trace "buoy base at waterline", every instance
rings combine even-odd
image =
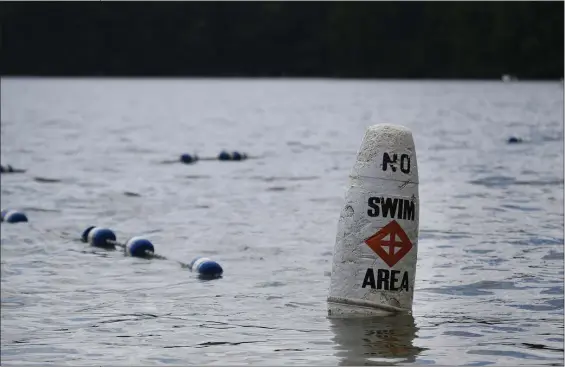
[[[344,318],[367,317],[372,317],[389,316],[401,313],[411,313],[407,310],[391,307],[384,307],[380,305],[373,305],[369,302],[360,300],[357,302],[352,303],[351,300],[332,299],[332,297],[328,297],[327,304],[328,318]]]

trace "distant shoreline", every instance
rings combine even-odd
[[[225,76],[219,75],[215,76],[187,75],[87,75],[60,75],[8,74],[0,74],[0,79],[137,79],[141,80],[146,79],[179,79],[202,80],[316,80],[339,81],[404,81],[408,82],[412,81],[427,82],[454,82],[458,81],[473,82],[504,82],[501,77],[497,78],[465,78],[461,77],[447,78],[413,77],[343,77],[321,76]],[[555,78],[537,78],[539,79],[519,78],[506,82],[507,83],[538,82],[563,82],[563,77]]]

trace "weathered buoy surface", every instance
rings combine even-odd
[[[358,152],[356,162],[350,174],[350,181],[345,197],[345,203],[340,215],[334,251],[328,303],[328,317],[360,317],[384,315],[399,312],[411,312],[412,308],[416,270],[419,223],[419,207],[418,172],[415,148],[411,131],[405,127],[389,124],[381,124],[368,127]]]

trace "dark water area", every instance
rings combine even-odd
[[[1,174],[1,207],[25,210],[31,223],[1,225],[1,359],[3,365],[42,365],[47,363],[132,365],[243,364],[350,365],[408,364],[493,365],[563,365],[564,260],[563,179],[563,85],[558,82],[458,82],[287,80],[242,80],[20,79],[4,78],[1,85],[1,163],[28,170],[21,174]],[[420,235],[413,315],[366,320],[327,320],[326,302],[336,230],[350,170],[367,126],[383,122],[405,125],[414,133],[420,176]],[[204,282],[172,261],[126,258],[121,252],[89,248],[75,239],[91,224],[113,228],[121,241],[137,234],[149,237],[159,254],[188,263],[194,256],[208,256],[223,264],[224,278]],[[259,158],[238,162],[201,161],[190,165],[161,163],[185,152],[211,158],[224,149],[243,151]],[[524,139],[520,144],[507,144],[510,135]]]

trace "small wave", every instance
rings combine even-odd
[[[468,144],[463,142],[464,143],[456,143],[452,145],[448,145],[440,144],[432,145],[429,149],[434,151],[438,151],[459,150],[466,150],[471,148]]]
[[[464,249],[465,252],[479,254],[485,254],[490,253],[496,251],[493,249]]]
[[[564,288],[559,286],[555,287],[552,287],[544,290],[539,293],[541,294],[554,294],[563,295],[564,293]]]
[[[527,212],[537,211],[541,211],[542,210],[541,208],[529,207],[520,206],[507,204],[503,204],[505,205],[501,205],[501,207],[509,209],[514,209]]]
[[[287,267],[276,270],[273,270],[272,274],[274,275],[277,274],[291,272],[298,272],[302,273],[306,271],[307,271],[307,269],[303,267]]]
[[[286,283],[277,281],[272,281],[274,282],[266,282],[258,284],[256,287],[260,288],[277,287],[286,286]]]
[[[61,211],[62,210],[54,209],[47,209],[35,207],[24,207],[23,206],[22,211],[29,212],[47,212],[60,213]]]
[[[211,177],[207,175],[188,175],[186,176],[185,177],[185,178],[192,179],[207,179]]]
[[[461,198],[465,199],[470,198],[482,198],[480,199],[488,198],[489,196],[489,194],[485,192],[473,192],[469,193],[457,194],[453,196],[456,199]]]
[[[4,308],[17,308],[25,306],[25,303],[13,297],[4,297],[1,302],[1,307]]]
[[[106,320],[99,321],[98,324],[92,325],[90,326],[94,328],[99,326],[102,324],[106,324],[123,322],[132,321],[138,321],[147,319],[151,319],[158,318],[158,316],[153,314],[140,313],[136,313],[134,314],[128,314],[118,315],[122,317],[121,318]]]
[[[542,139],[542,141],[550,142],[554,141],[558,141],[563,142],[563,136],[543,136]]]
[[[124,149],[122,149],[122,151],[130,153],[155,153],[157,152],[153,149],[146,148],[142,148],[138,146],[135,146],[131,147],[127,147]]]
[[[560,260],[562,261],[564,257],[564,253],[551,250],[550,251],[550,252],[544,256],[543,255],[542,260]]]
[[[543,349],[557,351],[562,352],[565,350],[562,348],[555,348],[549,347],[545,345],[541,344],[527,343],[522,343],[522,345],[532,349]]]
[[[532,238],[528,240],[518,240],[512,241],[509,243],[516,245],[534,245],[538,246],[543,245],[559,245],[563,246],[564,242],[564,238]]]
[[[33,177],[34,181],[41,183],[59,183],[63,181],[59,179],[54,179],[42,177]]]
[[[275,186],[267,188],[267,191],[286,191],[287,189],[286,187],[278,186]]]
[[[467,182],[474,185],[480,185],[488,187],[502,187],[512,185],[539,186],[550,186],[563,185],[564,181],[563,179],[554,179],[534,181],[535,180],[518,180],[512,177],[504,176],[491,176],[480,179]]]
[[[479,236],[480,234],[471,233],[467,232],[451,231],[445,231],[431,230],[422,229],[420,232],[420,239],[457,239],[472,238],[475,236]]]
[[[164,346],[163,348],[167,349],[178,348],[203,348],[213,346],[223,345],[227,345],[236,346],[241,344],[245,344],[260,343],[265,341],[251,341],[233,342],[221,341],[219,342],[205,342],[195,345],[178,345]]]
[[[236,177],[236,179],[243,179],[247,180],[249,179],[267,182],[282,181],[305,181],[316,180],[320,178],[320,176],[287,176],[289,177],[282,176],[276,177],[278,176],[255,176],[247,177],[249,176],[245,176],[241,177]]]
[[[516,287],[514,283],[509,281],[480,281],[474,283],[463,285],[442,287],[438,288],[429,288],[423,289],[420,291],[435,293],[451,295],[471,296],[490,295],[495,294],[489,290],[500,290],[521,289],[523,288]]]
[[[548,358],[536,355],[525,353],[513,351],[503,350],[470,350],[466,353],[470,354],[490,356],[495,356],[510,357],[520,359],[532,360],[533,359],[540,359],[547,360]]]
[[[490,176],[485,178],[469,181],[470,184],[479,185],[490,187],[494,187],[507,185],[511,184],[515,182],[515,178],[511,177],[503,176]]]
[[[447,331],[442,334],[444,335],[458,336],[465,337],[480,337],[484,335],[470,332],[460,331]]]
[[[288,146],[295,147],[306,149],[318,150],[320,149],[319,145],[307,144],[301,143],[303,142],[293,141],[289,141],[286,143]]]
[[[557,180],[535,181],[526,180],[524,181],[520,181],[518,180],[513,183],[516,185],[537,186],[552,186],[563,185],[565,180],[561,179],[555,179]]]
[[[552,299],[545,302],[541,304],[510,304],[509,306],[511,307],[529,311],[549,311],[562,310],[564,306],[564,299]]]

